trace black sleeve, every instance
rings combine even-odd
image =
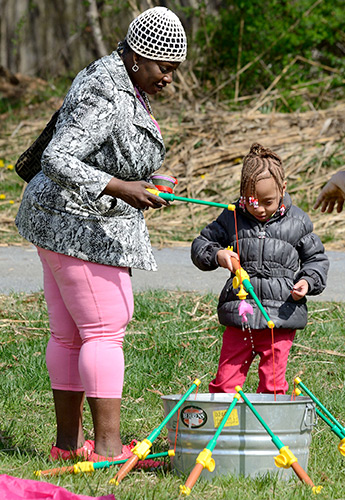
[[[191,249],[191,257],[195,266],[204,271],[210,271],[219,267],[216,257],[217,252],[222,248],[226,248],[229,244],[229,235],[228,231],[229,227],[229,211],[226,210],[214,221],[203,229],[198,237],[193,241]]]
[[[313,233],[309,233],[303,236],[298,244],[297,249],[299,254],[301,265],[299,272],[295,275],[295,283],[301,279],[305,279],[309,285],[308,295],[318,295],[325,289],[329,265],[329,260],[325,253],[323,245],[319,237]]]

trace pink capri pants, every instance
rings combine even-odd
[[[122,346],[126,328],[133,315],[133,294],[128,268],[122,268],[93,263],[40,248],[37,248],[43,266],[44,278],[44,289],[48,310],[51,333],[46,352],[46,361],[52,389],[71,391],[85,391],[86,397],[103,398],[121,398],[124,378],[124,360]]]

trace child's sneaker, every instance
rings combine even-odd
[[[50,459],[54,461],[59,460],[65,460],[74,459],[75,457],[79,457],[84,458],[86,461],[90,455],[94,450],[94,441],[90,440],[86,440],[82,447],[75,450],[64,450],[57,447],[53,445],[50,452]]]

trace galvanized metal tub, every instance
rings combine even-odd
[[[201,477],[211,481],[215,475],[257,476],[269,473],[278,474],[280,479],[289,480],[294,474],[292,469],[277,468],[274,459],[279,453],[270,436],[246,404],[241,399],[236,405],[220,435],[212,455],[217,465],[213,473],[204,468]],[[213,436],[233,399],[233,394],[199,394],[189,396],[180,408],[177,437],[176,432],[178,412],[167,422],[168,438],[173,448],[176,438],[176,455],[172,459],[173,470],[179,475],[184,474],[188,475],[193,468],[199,452],[203,450]],[[275,402],[272,394],[245,394],[271,430],[295,455],[303,469],[307,470],[312,430],[316,422],[316,414],[314,405],[311,398],[300,396],[292,400],[290,395],[277,395]],[[162,396],[166,417],[181,398],[179,394]]]

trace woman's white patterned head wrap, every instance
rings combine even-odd
[[[130,23],[126,37],[126,41],[133,51],[140,55],[149,59],[170,62],[181,62],[186,59],[187,49],[187,41],[184,29],[178,17],[170,10],[164,7],[154,7],[143,12]]]

